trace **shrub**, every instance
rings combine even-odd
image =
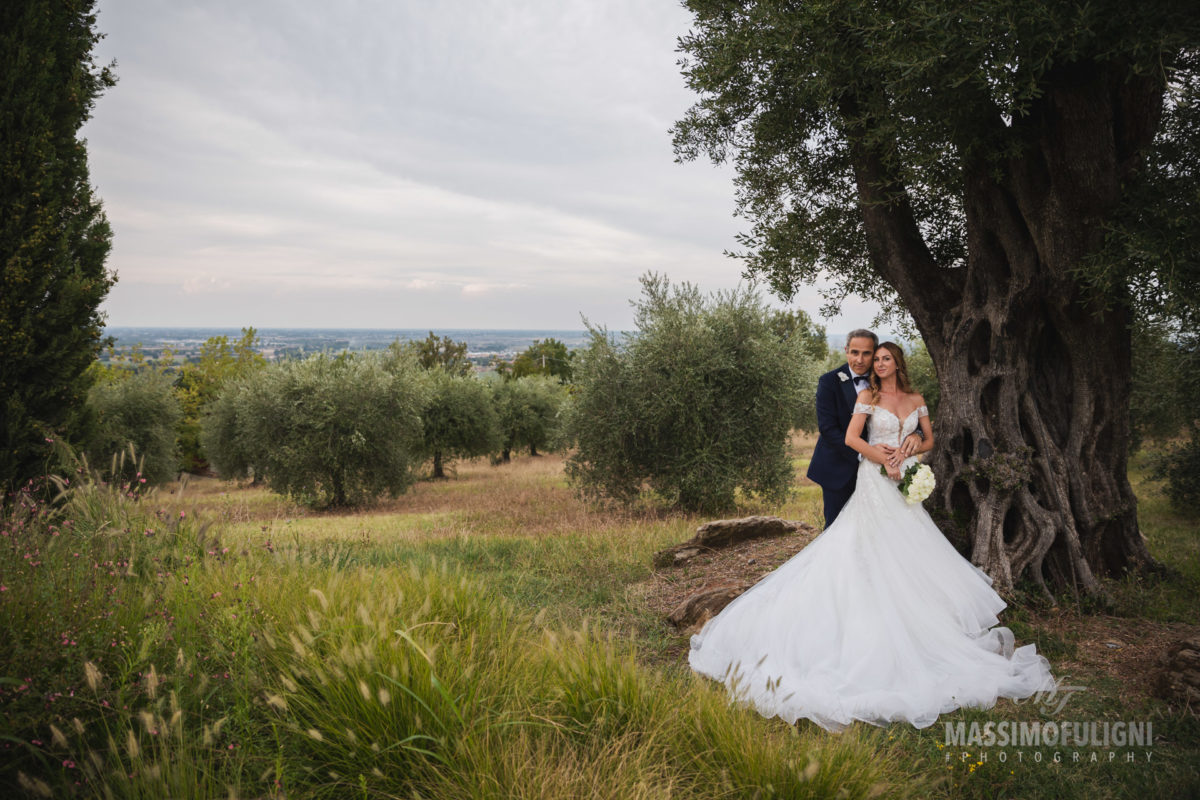
[[[508,461],[514,448],[529,447],[531,455],[537,455],[539,449],[549,451],[556,447],[561,422],[560,413],[565,407],[567,393],[560,382],[552,377],[530,376],[500,382],[494,389],[494,398],[502,438],[501,460]]]
[[[177,473],[176,434],[182,411],[170,378],[160,371],[142,370],[117,379],[98,381],[89,391],[87,402],[93,420],[86,448],[90,462],[99,467],[117,463],[113,455],[125,452],[131,443],[140,459],[121,462],[123,467],[110,469],[109,479],[134,478],[140,461],[141,477],[153,484],[173,479]]]
[[[572,355],[565,344],[554,338],[543,340],[536,340],[512,362],[510,371],[504,364],[506,378],[515,379],[539,375],[557,377],[560,383],[570,383],[573,374]]]
[[[496,451],[500,445],[500,430],[489,387],[481,381],[472,377],[453,374],[441,369],[431,369],[424,372],[429,391],[421,414],[424,436],[424,454],[433,460],[433,478],[445,477],[444,467],[458,458],[471,458]]]
[[[421,368],[428,370],[441,369],[454,375],[465,376],[474,373],[474,365],[468,357],[468,347],[466,342],[456,342],[448,336],[438,338],[431,330],[425,339],[402,342],[397,338],[389,347],[389,358],[412,356]]]
[[[1173,508],[1182,513],[1193,513],[1200,502],[1200,429],[1193,429],[1190,437],[1186,443],[1170,452],[1165,459],[1165,470],[1167,481],[1166,493]]]
[[[412,359],[398,357],[387,360],[377,355],[319,354],[300,361],[284,362],[256,371],[231,385],[233,397],[217,404],[205,423],[214,458],[234,475],[249,466],[262,473],[271,489],[313,506],[359,505],[385,494],[396,496],[413,483],[413,469],[421,459],[422,437],[421,411],[429,393]]]
[[[754,292],[742,289],[705,298],[689,283],[672,288],[664,277],[650,275],[642,278],[643,298],[635,302],[637,335],[625,337],[622,345],[593,327],[589,345],[576,357],[577,394],[569,416],[568,431],[578,450],[567,462],[567,478],[586,496],[629,502],[639,495],[645,482],[663,499],[686,509],[709,511],[731,507],[738,487],[779,502],[787,493],[794,477],[786,446],[798,404],[803,402],[802,379],[806,361],[798,337],[782,338],[772,329],[772,316]]]

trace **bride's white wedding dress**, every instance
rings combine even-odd
[[[940,714],[962,707],[992,707],[998,697],[1025,698],[1054,685],[1048,661],[1030,644],[1015,649],[1012,631],[998,626],[998,613],[1006,607],[986,573],[959,555],[920,504],[909,505],[893,481],[880,474],[878,465],[866,460],[860,465],[855,492],[833,524],[795,556],[736,599],[692,637],[689,661],[693,670],[726,683],[735,699],[749,704],[765,716],[778,716],[791,724],[803,717],[836,732],[856,720],[878,725],[904,720],[921,729],[932,724]],[[896,445],[917,427],[919,417],[928,413],[923,405],[902,421],[888,410],[858,404],[855,412],[873,413],[868,442]]]

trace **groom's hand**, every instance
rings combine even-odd
[[[885,459],[883,464],[890,474],[893,469],[897,470],[904,458],[901,454],[901,450],[894,446],[887,444],[881,443],[876,446],[885,453]]]
[[[918,434],[914,433],[908,435],[905,439],[900,448],[900,452],[903,458],[908,458],[915,454],[923,441],[923,440]]]

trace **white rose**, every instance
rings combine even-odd
[[[914,475],[909,487],[906,500],[911,504],[915,504],[921,502],[929,497],[936,485],[936,481],[931,469],[928,465],[921,464]]]

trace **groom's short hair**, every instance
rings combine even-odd
[[[871,340],[873,344],[873,349],[877,349],[879,344],[878,336],[872,331],[864,329],[856,329],[847,334],[846,344],[847,348],[854,338],[866,338]]]

